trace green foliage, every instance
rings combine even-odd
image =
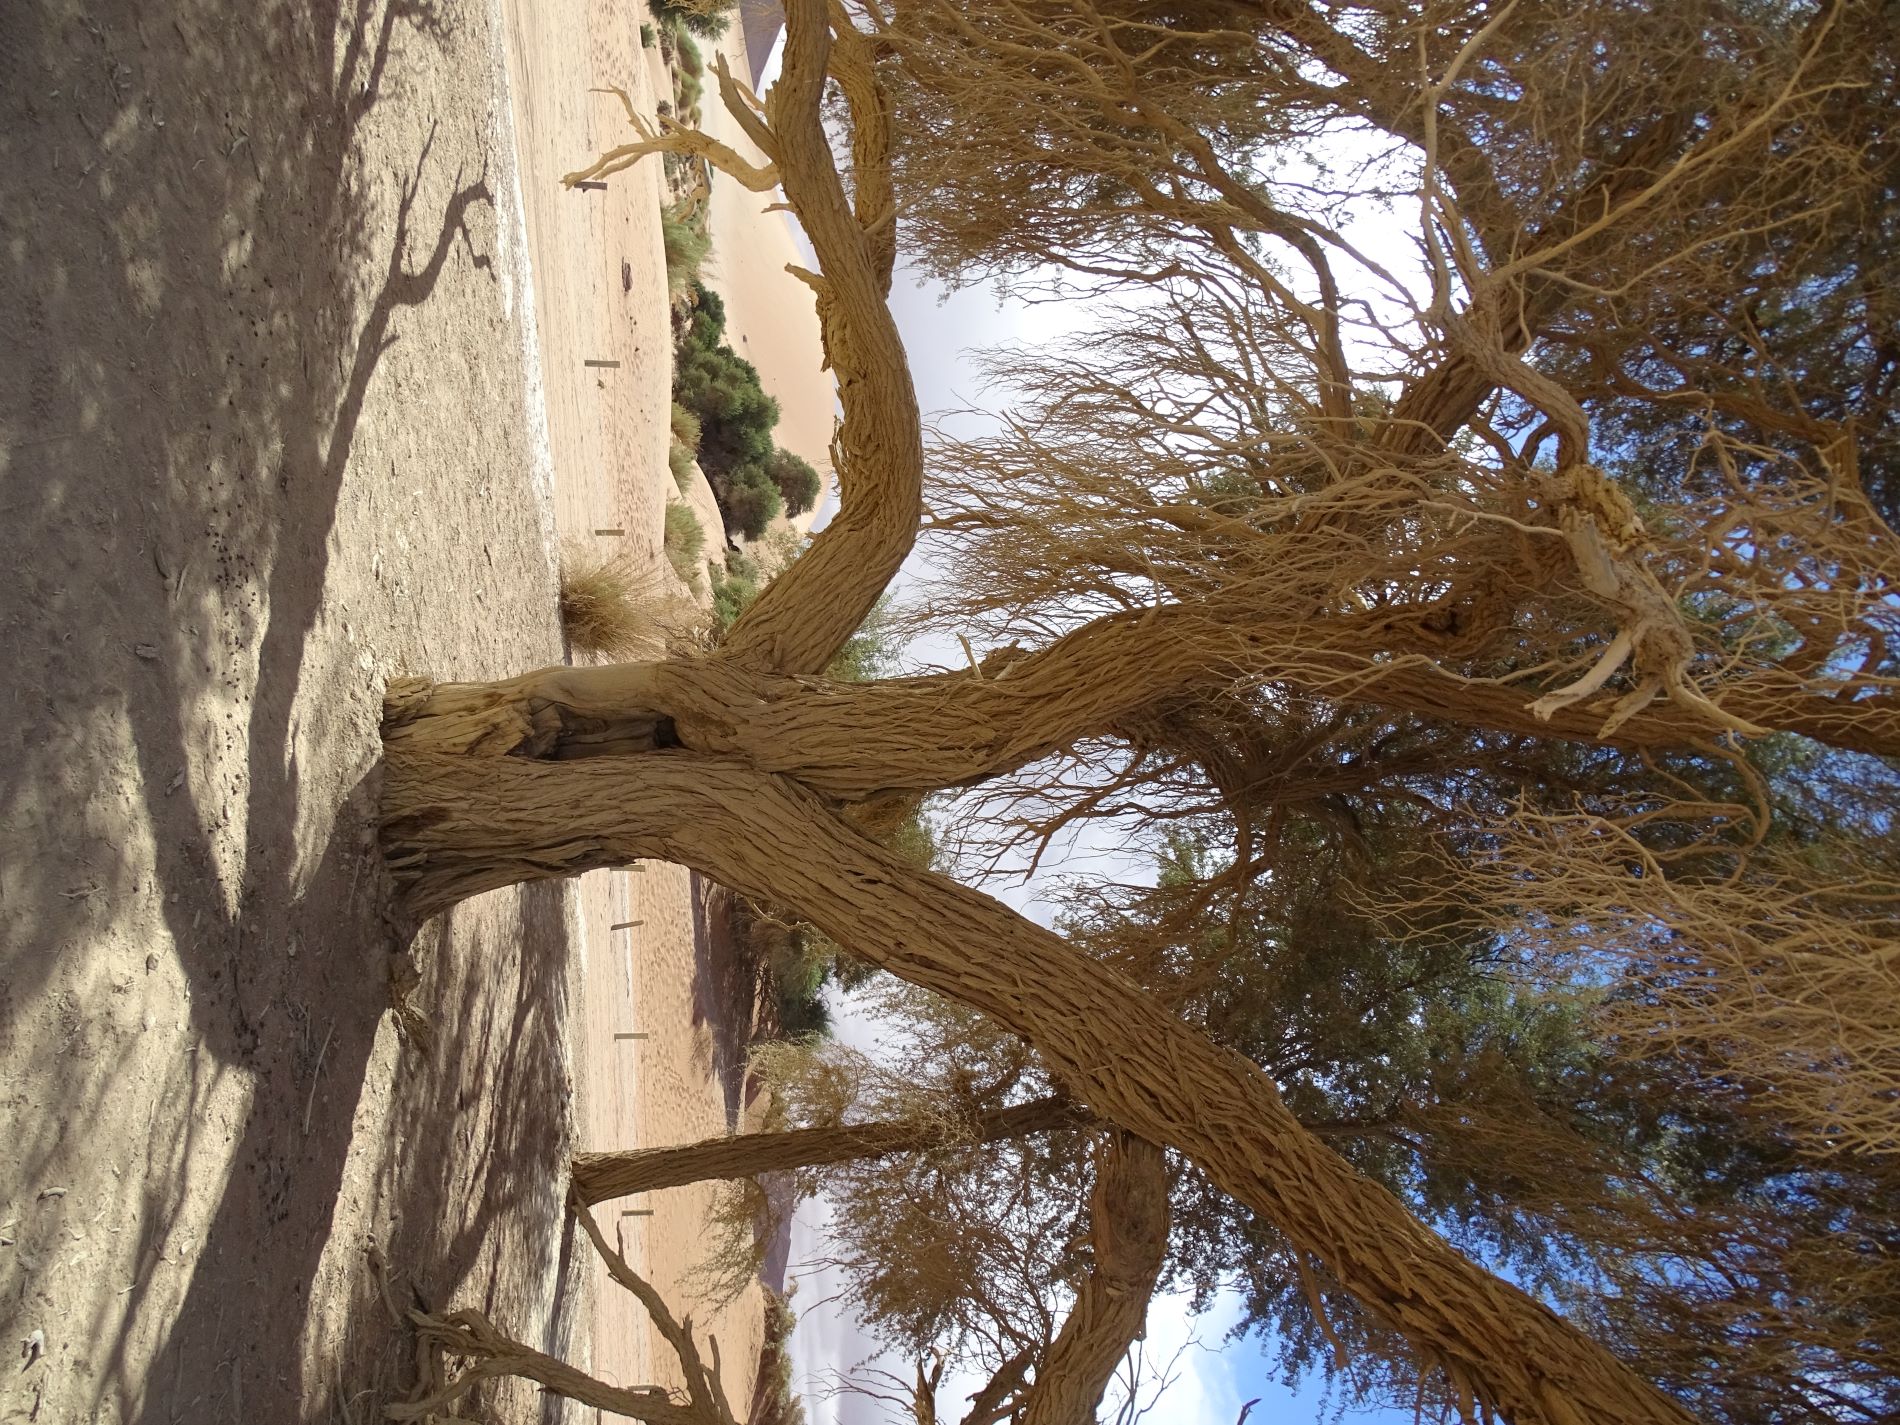
[[[645,49],[653,48],[656,42],[654,27],[650,24],[642,23],[639,28],[639,35],[641,47]]]
[[[711,250],[711,239],[702,217],[686,218],[672,207],[662,209],[661,230],[664,257],[667,270],[669,299],[677,303],[697,287],[700,271]]]
[[[675,346],[674,402],[700,424],[697,456],[713,487],[727,526],[757,540],[784,506],[784,498],[774,477],[774,460],[779,452],[772,438],[779,415],[779,404],[762,390],[756,369],[724,342],[725,315],[722,301],[701,284],[693,285],[693,310]]]
[[[697,45],[688,34],[682,33],[677,37],[677,61],[680,68],[686,75],[697,77],[703,75],[705,67],[701,53]]]
[[[697,416],[675,400],[671,405],[670,424],[673,440],[686,448],[690,455],[697,452],[701,436],[701,426]]]
[[[736,898],[730,920],[736,961],[759,1014],[753,1037],[758,1042],[828,1037],[830,1029],[830,1009],[823,992],[833,973],[835,945],[806,923],[785,917],[768,906]]]
[[[834,681],[865,682],[892,675],[896,671],[898,652],[894,627],[893,598],[888,593],[880,597],[858,629],[834,658],[825,675]]]
[[[723,342],[723,309],[718,309],[717,321],[707,321],[705,299],[714,296],[697,287],[701,304],[676,350],[675,399],[698,417],[703,427],[699,450],[702,466],[716,479],[742,464],[765,466],[775,450],[771,435],[779,414],[777,402],[763,392],[756,369]]]
[[[759,539],[783,508],[782,497],[761,465],[744,463],[728,470],[721,505],[728,522],[750,539]]]
[[[669,468],[677,488],[683,496],[691,487],[694,460],[692,451],[684,445],[676,441],[669,446],[668,455]]]
[[[701,69],[687,69],[683,62],[675,85],[675,96],[681,118],[690,125],[696,124],[699,116],[699,102],[703,94],[703,82],[700,76]],[[682,61],[691,46],[691,41],[682,35],[680,42]]]
[[[690,587],[696,585],[705,535],[690,508],[683,504],[669,504],[665,509],[663,547],[667,560],[677,576]]]
[[[774,1010],[781,1037],[792,1039],[830,1036],[831,1012],[823,992],[830,975],[832,944],[809,926],[799,925],[777,939],[768,967]]]
[[[678,33],[689,32],[708,39],[719,39],[726,31],[732,11],[736,8],[736,0],[649,0],[649,10],[663,26]]]
[[[797,1320],[786,1296],[767,1289],[765,1293],[765,1326],[753,1406],[748,1416],[749,1425],[806,1425],[805,1405],[793,1386],[793,1363],[789,1348],[789,1340]]]
[[[756,598],[762,586],[759,568],[756,563],[741,551],[727,550],[723,572],[714,566],[708,566],[712,576],[713,611],[715,634],[723,633]]]
[[[782,498],[787,514],[800,515],[811,509],[822,488],[821,478],[815,468],[795,454],[781,447],[776,449],[767,464],[767,472]]]

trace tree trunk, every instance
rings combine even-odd
[[[1076,1299],[1057,1336],[1037,1366],[1034,1382],[1026,1397],[1019,1425],[1094,1425],[1097,1408],[1113,1374],[1144,1327],[1147,1309],[1166,1256],[1169,1224],[1169,1182],[1163,1153],[1151,1143],[1125,1136],[1104,1149],[1091,1199],[1090,1226],[1094,1265],[1077,1290]]]
[[[388,855],[416,910],[428,914],[479,890],[653,856],[693,866],[734,889],[783,904],[862,956],[907,980],[975,1007],[1030,1042],[1069,1092],[1101,1118],[1189,1157],[1223,1190],[1261,1215],[1449,1375],[1456,1393],[1475,1397],[1524,1423],[1685,1422],[1693,1417],[1548,1308],[1469,1262],[1299,1124],[1260,1069],[1184,1024],[1132,983],[1006,907],[942,876],[918,870],[860,833],[807,791],[735,761],[672,751],[571,763],[408,754],[390,760],[385,795]]]
[[[679,1146],[614,1152],[576,1153],[572,1168],[574,1193],[587,1207],[614,1198],[707,1180],[732,1179],[926,1150],[963,1143],[981,1144],[1089,1123],[1091,1116],[1064,1097],[1053,1096],[981,1113],[963,1127],[934,1120],[897,1121],[812,1128],[721,1137]]]
[[[1585,701],[1538,716],[1524,688],[1440,671],[1428,641],[1347,617],[1309,620],[1297,626],[1241,609],[1174,607],[1099,618],[1041,650],[967,673],[850,684],[764,672],[713,658],[546,670],[486,684],[392,683],[383,730],[387,750],[567,758],[637,753],[675,746],[707,754],[740,756],[762,771],[793,776],[816,793],[846,801],[966,786],[1014,770],[1086,738],[1103,736],[1147,707],[1242,676],[1282,682],[1324,696],[1510,733],[1631,746],[1681,747],[1701,744],[1720,731],[1704,717],[1665,699],[1629,717],[1610,739],[1600,735],[1607,708]],[[1900,708],[1823,697],[1773,669],[1716,691],[1725,710],[1746,721],[1801,734],[1833,746],[1880,755],[1900,754]]]
[[[747,666],[787,673],[821,673],[863,622],[913,546],[921,520],[924,461],[920,416],[904,346],[887,305],[895,224],[888,212],[872,215],[892,230],[876,239],[861,226],[836,168],[821,111],[833,41],[823,0],[788,0],[781,75],[769,93],[765,126],[749,123],[745,104],[727,105],[777,163],[786,196],[817,257],[822,275],[799,272],[814,290],[827,363],[837,376],[843,418],[833,446],[840,497],[839,512],[798,559],[767,587],[729,632],[718,656]],[[888,151],[855,177],[860,199],[887,191]],[[846,91],[861,129],[865,85],[847,81]],[[866,159],[861,132],[853,143],[860,161]]]

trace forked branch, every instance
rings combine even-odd
[[[693,1340],[690,1319],[676,1320],[657,1291],[631,1268],[620,1252],[606,1242],[590,1211],[575,1203],[574,1213],[614,1280],[638,1298],[658,1332],[676,1354],[686,1379],[688,1398],[683,1402],[661,1387],[621,1387],[608,1384],[501,1332],[479,1311],[467,1309],[445,1313],[410,1312],[424,1349],[425,1371],[411,1400],[386,1408],[386,1417],[399,1421],[425,1420],[439,1414],[482,1381],[512,1376],[534,1381],[550,1392],[598,1409],[657,1425],[738,1425],[723,1388],[716,1340],[711,1340],[711,1362],[705,1361]],[[445,1368],[447,1357],[459,1357],[466,1363],[451,1377]]]
[[[752,165],[729,146],[664,114],[657,117],[658,131],[638,113],[626,91],[616,86],[603,86],[592,91],[614,94],[622,103],[628,122],[639,136],[638,141],[611,149],[589,166],[564,175],[562,182],[569,189],[582,182],[597,180],[632,167],[642,159],[657,154],[673,154],[688,158],[702,159],[752,192],[768,193],[777,187],[779,180],[776,164]],[[722,87],[729,80],[723,55],[718,61]]]

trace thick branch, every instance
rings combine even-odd
[[[1147,1308],[1165,1258],[1169,1224],[1169,1181],[1163,1152],[1149,1143],[1123,1135],[1104,1150],[1091,1202],[1091,1242],[1096,1262],[1079,1287],[1073,1307],[1038,1368],[1021,1417],[1021,1425],[1093,1425],[1098,1404],[1114,1372],[1144,1328]]]
[[[557,1395],[653,1425],[724,1425],[716,1419],[676,1402],[659,1387],[616,1387],[503,1334],[479,1311],[468,1309],[437,1316],[412,1312],[418,1334],[426,1348],[468,1360],[455,1379],[411,1402],[386,1407],[387,1418],[400,1421],[440,1418],[446,1407],[483,1380],[513,1376],[532,1380]]]
[[[778,185],[777,169],[770,164],[761,167],[750,164],[728,146],[702,132],[685,126],[665,115],[658,117],[659,131],[655,132],[635,109],[625,90],[611,86],[595,91],[615,94],[620,99],[629,122],[639,136],[636,142],[614,148],[583,169],[566,174],[561,181],[567,187],[620,172],[653,154],[672,154],[701,159],[753,192],[768,193]]]
[[[578,1201],[589,1206],[614,1198],[707,1180],[730,1179],[928,1150],[953,1142],[988,1143],[1089,1123],[1089,1114],[1063,1097],[1053,1096],[980,1113],[959,1132],[957,1125],[926,1119],[843,1125],[724,1137],[678,1146],[617,1152],[578,1153],[573,1161],[573,1188]]]
[[[676,1355],[687,1380],[688,1400],[682,1404],[661,1387],[615,1387],[502,1333],[479,1311],[471,1309],[436,1315],[420,1311],[410,1313],[424,1351],[424,1376],[410,1401],[389,1407],[385,1413],[392,1420],[432,1420],[441,1416],[445,1408],[484,1379],[513,1376],[534,1381],[555,1395],[652,1425],[737,1425],[720,1380],[716,1340],[708,1366],[693,1341],[690,1320],[676,1320],[657,1291],[630,1267],[621,1254],[608,1245],[590,1212],[578,1207],[575,1215],[614,1280],[639,1300],[655,1327]],[[444,1380],[439,1365],[444,1355],[462,1357],[467,1363],[452,1380]]]
[[[1297,1122],[1266,1075],[1177,1019],[1136,985],[995,901],[909,864],[852,828],[809,793],[732,761],[665,752],[582,764],[410,754],[391,760],[385,798],[389,860],[423,914],[490,887],[652,856],[689,865],[742,892],[772,899],[900,977],[974,1007],[1026,1039],[1065,1086],[1100,1117],[1190,1158],[1223,1190],[1261,1215],[1449,1375],[1454,1385],[1520,1422],[1686,1422],[1692,1417],[1549,1309],[1465,1259]]]
[[[833,445],[841,509],[802,557],[778,577],[729,631],[721,655],[748,666],[795,673],[819,673],[859,627],[913,546],[922,514],[923,455],[919,411],[903,345],[886,303],[894,222],[871,212],[871,232],[861,226],[843,189],[820,114],[831,44],[826,0],[787,0],[785,47],[781,78],[767,96],[767,122],[776,140],[783,189],[816,253],[822,275],[812,279],[828,363],[837,375],[843,420]],[[859,161],[873,166],[853,176],[860,194],[888,193],[888,144],[864,137],[854,147]],[[868,69],[846,63],[850,99],[861,123],[882,122],[882,102]]]
[[[1705,744],[1731,726],[1674,701],[1655,701],[1603,733],[1620,696],[1614,691],[1534,712],[1536,688],[1452,673],[1379,614],[1286,624],[1178,606],[1099,618],[1041,650],[995,662],[982,671],[854,684],[770,675],[714,660],[549,669],[496,684],[392,685],[384,738],[391,751],[411,744],[433,751],[577,758],[672,747],[745,757],[761,770],[793,776],[820,794],[849,801],[977,784],[1089,738],[1109,735],[1132,715],[1184,693],[1245,682],[1286,684],[1318,695],[1517,734],[1630,747],[1684,747]],[[1764,669],[1707,690],[1725,717],[1875,755],[1900,756],[1900,709],[1889,699],[1840,700],[1782,670]]]

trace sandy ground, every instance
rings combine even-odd
[[[667,360],[654,174],[628,174],[604,194],[564,194],[555,180],[618,131],[618,115],[590,82],[633,82],[651,109],[634,14],[594,2],[264,11],[236,30],[215,6],[182,4],[165,17],[48,1],[15,17],[0,60],[1,283],[13,358],[0,366],[0,539],[12,578],[0,596],[9,714],[0,763],[0,1132],[0,1338],[25,1348],[0,1385],[0,1420],[370,1420],[402,1375],[407,1346],[369,1262],[387,1259],[395,1304],[478,1305],[516,1333],[620,1379],[670,1379],[618,1294],[581,1290],[558,1208],[563,1164],[573,1146],[668,1142],[723,1130],[731,1120],[696,979],[695,888],[668,866],[481,899],[428,928],[414,950],[436,1046],[428,1057],[400,1043],[387,1010],[393,951],[373,835],[379,684],[392,671],[489,678],[558,658],[552,553],[557,535],[610,540],[657,563],[663,502]],[[683,1308],[707,1194],[680,1191],[623,1220],[631,1251]],[[744,1399],[759,1341],[756,1296],[715,1321],[736,1395]],[[485,1407],[495,1419],[546,1415],[529,1391],[499,1389]]]
[[[656,52],[637,50],[637,12],[592,0],[507,0],[509,59],[536,292],[558,525],[566,538],[612,543],[658,574],[664,505],[673,487],[666,465],[670,358],[658,224],[662,168],[652,161],[613,177],[606,192],[570,193],[557,180],[627,134],[616,99],[586,90],[611,85],[627,90],[640,112],[652,116],[668,82]],[[710,993],[704,889],[679,867],[651,865],[581,878],[578,899],[582,952],[579,1070],[580,1136],[593,1149],[663,1145],[724,1133],[740,1123],[732,1036],[718,1034],[716,996]],[[783,407],[779,439],[828,474],[836,386],[823,370],[816,314],[807,289],[783,269],[799,257],[786,218],[732,183],[715,178],[711,217],[715,255],[706,275],[727,300],[730,340],[759,367],[762,382]],[[603,1223],[620,1234],[631,1259],[676,1306],[718,1339],[735,1407],[746,1409],[761,1342],[761,1301],[756,1288],[714,1312],[693,1292],[715,1189],[705,1185],[604,1206]],[[591,1369],[614,1383],[679,1384],[680,1376],[629,1298],[594,1271]],[[750,73],[737,25],[722,44],[735,73]],[[707,127],[744,146],[726,115],[708,102]],[[701,516],[714,540],[718,522]]]
[[[763,212],[771,200],[715,175],[710,203],[711,252],[703,277],[727,304],[727,343],[759,369],[762,387],[781,404],[777,443],[808,461],[819,471],[828,490],[833,483],[830,445],[837,413],[835,380],[810,355],[822,351],[817,314],[808,288],[786,270],[788,264],[808,266],[794,238],[789,214]],[[717,99],[709,76],[702,120],[705,131],[736,149],[749,162],[762,163],[764,158]],[[731,72],[743,81],[752,71],[741,26],[733,23],[716,48],[727,57]],[[792,523],[803,533],[816,507]],[[713,53],[709,45],[705,56],[710,67]]]
[[[0,1223],[0,1421],[369,1421],[410,1353],[368,1265],[372,1239],[391,1265],[394,1303],[478,1304],[552,1351],[571,1348],[578,1312],[562,1278],[561,1166],[570,1150],[570,888],[485,897],[430,926],[414,948],[437,1047],[427,1059],[399,1042],[388,1011],[392,949],[373,831],[380,681],[392,670],[490,678],[559,657],[545,457],[536,451],[527,279],[497,13],[489,5],[271,4],[247,8],[43,0],[9,7],[0,54],[0,322],[10,341],[0,372],[0,651],[7,713],[0,754]],[[493,1420],[546,1418],[531,1391],[506,1388],[481,1408]]]
[[[450,8],[360,0],[252,9],[241,26],[207,0],[183,0],[159,18],[130,3],[39,0],[11,11],[0,64],[0,318],[13,339],[0,378],[0,627],[8,714],[0,756],[0,1340],[21,1362],[0,1377],[0,1421],[371,1421],[406,1375],[409,1337],[388,1307],[477,1305],[507,1330],[614,1380],[676,1382],[623,1293],[607,1289],[561,1221],[563,1166],[573,1148],[669,1143],[724,1131],[737,1120],[706,998],[700,891],[682,869],[657,865],[481,899],[430,925],[412,948],[434,1051],[401,1043],[387,1008],[395,954],[374,830],[380,684],[392,672],[485,678],[560,659],[553,556],[562,538],[606,542],[659,567],[669,379],[655,164],[580,195],[557,180],[625,131],[606,82],[655,100],[634,9],[595,0],[472,0]],[[788,412],[783,442],[821,464],[832,417],[808,298],[778,267],[792,252],[784,220],[717,184],[714,210],[736,335]],[[609,1210],[633,1258],[684,1311],[711,1190],[681,1190]],[[717,1332],[735,1401],[747,1400],[761,1332],[757,1290],[699,1324]],[[483,1419],[554,1421],[560,1408],[506,1385],[480,1403]]]

